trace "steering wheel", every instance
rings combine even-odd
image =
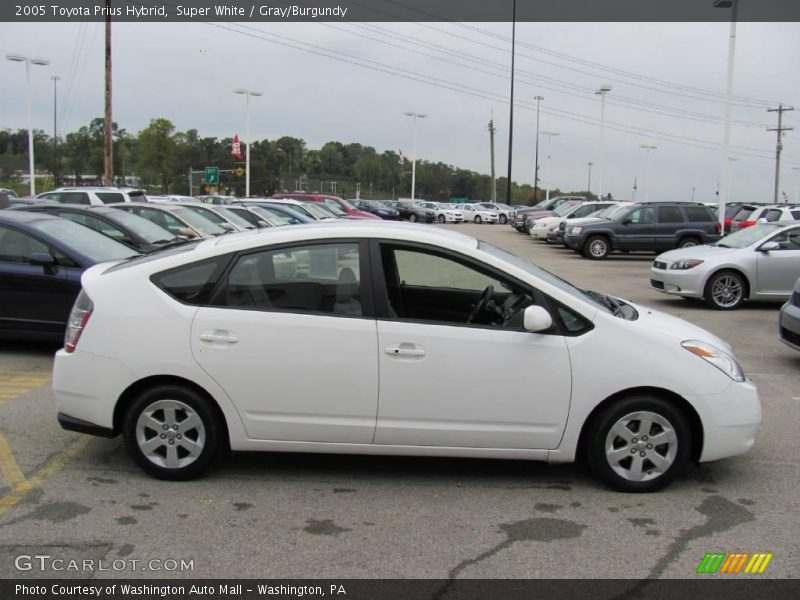
[[[466,323],[472,323],[475,318],[486,308],[494,292],[494,287],[489,284],[484,290],[480,298],[470,313]]]

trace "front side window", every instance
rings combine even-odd
[[[639,225],[652,224],[655,222],[655,218],[654,209],[651,207],[647,207],[643,208],[640,208],[633,211],[628,215],[627,219],[630,223]]]
[[[780,250],[800,250],[800,229],[792,229],[787,231],[783,231],[772,237],[769,241],[772,242],[776,242],[780,244]]]
[[[523,309],[533,303],[532,292],[517,283],[498,276],[488,269],[484,270],[450,256],[432,250],[390,245],[381,245],[381,255],[389,305],[389,314],[391,318],[438,322],[449,324],[476,325],[500,328],[521,329]]]
[[[359,244],[345,242],[338,243],[307,245],[289,248],[269,249],[239,257],[228,275],[226,291],[222,304],[232,307],[277,310],[305,313],[320,313],[344,316],[363,316]]]
[[[41,242],[27,234],[7,227],[0,227],[0,261],[5,262],[20,263],[29,264],[32,252],[50,252],[49,248]]]

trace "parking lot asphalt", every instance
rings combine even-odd
[[[203,479],[184,483],[163,482],[146,477],[128,458],[121,440],[93,438],[63,431],[56,422],[50,379],[53,345],[0,343],[0,578],[80,577],[491,578],[691,578],[707,552],[768,552],[774,555],[764,574],[741,577],[798,577],[800,548],[800,355],[777,341],[778,303],[749,304],[735,312],[711,311],[701,303],[666,296],[648,288],[652,255],[612,256],[603,262],[588,261],[567,250],[544,245],[501,225],[448,225],[523,256],[580,286],[612,294],[685,318],[730,341],[748,376],[756,382],[763,402],[763,422],[754,448],[748,455],[689,467],[685,475],[661,492],[647,495],[622,494],[605,489],[580,466],[485,460],[273,454],[235,454]],[[59,559],[94,560],[93,570],[20,569],[19,555],[46,555]]]

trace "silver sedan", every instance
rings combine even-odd
[[[651,267],[651,287],[662,292],[690,298],[703,298],[710,307],[721,310],[738,308],[745,299],[774,300],[785,300],[791,295],[794,282],[800,275],[800,225],[788,225],[784,223],[762,223],[727,236],[715,244],[673,250],[659,255]]]

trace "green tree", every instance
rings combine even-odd
[[[162,193],[167,193],[171,182],[174,178],[174,163],[176,150],[175,127],[167,118],[157,118],[150,121],[149,125],[138,134],[138,153],[137,170],[142,180],[148,183],[155,181],[160,185]]]

